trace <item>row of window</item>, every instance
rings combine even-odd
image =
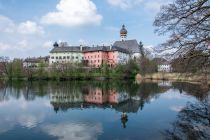
[[[88,62],[93,63],[95,62],[96,64],[97,60],[91,60]],[[98,60],[98,63],[100,63],[100,60]],[[103,63],[103,60],[102,61]]]
[[[89,56],[86,58],[94,58],[94,56]],[[101,55],[98,55],[98,59],[100,56]],[[97,57],[95,54],[95,59]]]
[[[95,54],[95,57],[93,56],[89,56],[85,57],[85,59],[94,58],[97,58]],[[100,58],[100,55],[98,55],[98,58]],[[114,56],[113,57],[114,59]],[[104,58],[104,57],[103,56],[103,58]],[[106,57],[105,56],[105,58],[106,58]]]
[[[64,57],[61,56],[57,57],[59,56],[54,57],[53,55],[51,58],[52,59],[78,59],[78,56],[74,56],[76,57],[72,56],[71,57],[69,56],[62,56]],[[94,56],[86,56],[88,57],[84,57],[84,59],[94,58]],[[100,58],[99,54],[98,57],[99,58]],[[96,54],[95,57],[96,59]],[[114,56],[113,57],[114,59]],[[82,58],[83,60],[83,57]]]
[[[159,70],[170,70],[170,68],[159,68]]]
[[[64,57],[61,56],[57,57],[59,56],[54,57],[53,55],[51,58],[52,59],[78,59],[80,57],[77,56],[73,57],[75,56],[69,57],[71,56],[62,56]]]
[[[96,67],[98,68],[102,65],[100,64],[101,65],[96,65],[92,64],[94,65],[90,64],[89,66]],[[108,66],[113,67],[115,65],[113,64],[108,64]]]
[[[51,63],[66,63],[68,61],[51,61]]]

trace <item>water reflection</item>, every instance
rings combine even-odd
[[[184,139],[189,140],[187,139],[194,140],[199,140],[210,139],[210,134],[209,136],[210,128],[209,120],[210,118],[210,104],[205,102],[201,102],[203,103],[188,103],[185,107],[180,110],[175,121],[172,123],[172,127],[171,128],[166,130],[163,132],[166,139]]]
[[[64,123],[54,124],[49,124],[42,127],[43,130],[48,133],[48,134],[63,140],[97,140],[98,136],[103,133],[103,130],[101,124],[98,123],[94,124],[96,123],[89,125],[91,124],[80,123],[74,124],[76,123],[62,122]]]
[[[66,111],[67,109],[80,108],[80,109],[97,107],[98,108],[110,108],[120,112],[132,113],[130,112],[136,113],[140,107],[142,110],[145,102],[149,102],[153,97],[157,98],[160,93],[165,91],[169,88],[161,88],[156,84],[158,83],[144,83],[139,86],[134,84],[130,83],[131,87],[129,88],[127,84],[128,83],[121,83],[119,86],[118,83],[111,84],[111,85],[107,83],[93,83],[91,85],[87,84],[79,83],[84,85],[81,87],[76,87],[77,83],[62,83],[62,85],[58,84],[57,86],[58,88],[54,87],[50,94],[50,103],[53,105],[55,112],[62,111]],[[74,86],[72,85],[75,84]]]
[[[85,139],[83,140],[97,139],[162,139],[159,130],[167,128],[169,123],[173,121],[177,113],[181,111],[186,106],[186,102],[191,101],[200,101],[207,100],[209,97],[208,90],[205,90],[197,85],[186,83],[173,83],[168,81],[164,81],[151,83],[146,83],[136,84],[132,82],[117,81],[97,82],[50,82],[43,81],[39,82],[0,82],[0,110],[1,114],[0,127],[0,139],[10,139],[9,136],[27,133],[28,137],[25,139],[30,139],[32,135],[36,135],[38,139]]]

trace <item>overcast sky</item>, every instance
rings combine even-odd
[[[102,45],[102,44],[109,45],[114,43],[114,41],[120,40],[119,31],[122,25],[124,23],[128,31],[128,35],[127,39],[137,39],[138,43],[141,40],[145,46],[156,46],[167,38],[165,37],[160,37],[154,33],[154,27],[152,26],[155,16],[159,10],[160,5],[169,3],[170,0],[0,0],[0,56],[8,56],[12,58],[16,57],[21,58],[37,56],[44,56],[48,55],[50,49],[52,49],[52,43],[56,41],[64,41],[71,45]]]

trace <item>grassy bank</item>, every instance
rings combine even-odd
[[[64,74],[60,73],[54,74],[46,72],[45,74],[40,74],[42,75],[36,74],[35,74],[28,76],[22,76],[18,77],[14,76],[10,77],[3,76],[5,77],[0,77],[1,80],[30,80],[28,81],[35,80],[58,80],[62,81],[69,80],[104,80],[111,79],[116,80],[131,79],[135,79],[135,74],[129,74],[131,75],[120,73],[112,73],[112,72],[104,74],[104,73],[87,72],[77,73]]]
[[[135,75],[138,73],[139,69],[137,65],[137,64],[132,61],[131,60],[128,64],[124,65],[118,65],[112,68],[107,65],[103,65],[99,68],[82,67],[80,64],[56,64],[49,67],[44,65],[40,65],[39,67],[35,68],[23,68],[21,64],[22,63],[13,63],[8,65],[7,67],[7,71],[2,75],[0,75],[0,79],[19,80],[97,80],[114,79],[118,80],[125,79],[135,79]]]
[[[203,82],[207,79],[207,80],[210,85],[210,74],[207,75],[207,77],[203,74],[201,73],[195,73],[197,74],[193,73],[164,73],[160,72],[162,73],[158,73],[146,74],[144,77],[144,79],[160,80],[168,80],[175,81],[190,82]]]

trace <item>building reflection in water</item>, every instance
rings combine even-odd
[[[208,94],[199,87],[189,83],[172,83],[164,81],[160,83],[146,83],[136,84],[125,82],[110,82],[72,82],[20,82],[4,83],[0,83],[0,104],[6,101],[13,99],[18,99],[23,97],[26,101],[31,102],[37,99],[37,97],[50,97],[50,103],[54,108],[55,112],[63,111],[67,111],[69,109],[79,109],[96,108],[100,108],[104,109],[108,108],[115,111],[121,113],[119,114],[127,113],[127,116],[131,113],[136,113],[144,108],[145,103],[149,103],[153,101],[158,98],[160,94],[164,93],[168,90],[172,88],[178,89],[186,94],[189,94],[194,96],[200,100],[205,100]],[[128,116],[127,118],[119,116],[119,120],[125,128],[128,121]]]
[[[50,96],[50,101],[52,105],[57,109],[54,110],[60,110],[58,109],[65,110],[69,108],[87,108],[91,106],[95,106],[109,108],[117,108],[118,104],[125,102],[128,100],[132,99],[131,98],[128,93],[124,92],[117,92],[117,90],[116,89],[112,89],[104,90],[102,88],[96,87],[88,87],[88,88],[81,90],[83,91],[78,91],[77,93],[61,92],[63,93],[59,92],[51,93]]]
[[[121,122],[123,126],[123,128],[126,128],[126,124],[128,120],[128,115],[127,114],[123,112],[121,116]]]
[[[114,89],[108,89],[106,90],[102,88],[96,87],[88,87],[77,93],[71,93],[65,92],[67,93],[62,92],[62,93],[57,92],[50,94],[50,99],[51,103],[54,107],[54,109],[56,113],[60,110],[66,111],[69,108],[80,108],[80,109],[93,107],[104,108],[111,108],[116,110],[119,112],[123,112],[121,116],[121,121],[123,125],[123,128],[126,128],[126,124],[128,120],[128,115],[124,112],[129,112],[128,110],[130,103],[133,99],[131,98],[127,92],[120,92],[113,88]],[[139,107],[139,105],[135,110],[137,111]]]
[[[89,103],[100,104],[108,103],[112,104],[116,104],[120,103],[129,99],[129,95],[128,94],[124,92],[125,93],[120,93],[115,90],[117,89],[111,89],[106,92],[105,92],[100,88],[92,88],[88,91],[90,92],[86,95],[84,97],[85,102]]]

